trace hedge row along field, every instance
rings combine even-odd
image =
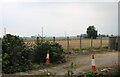
[[[8,34],[4,36],[2,40],[2,73],[5,74],[10,74],[18,72],[23,72],[28,70],[32,70],[34,68],[32,68],[34,63],[38,63],[38,64],[42,63],[44,64],[47,51],[49,50],[50,52],[51,59],[51,63],[61,63],[65,62],[64,56],[63,54],[63,50],[62,46],[57,43],[49,42],[41,42],[37,43],[34,47],[28,46],[28,45],[24,43],[23,39],[18,36],[10,35],[12,34]],[[59,58],[59,62],[58,60]]]

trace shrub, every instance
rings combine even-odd
[[[58,63],[62,63],[65,62],[64,55],[63,54],[63,50],[62,46],[57,43],[51,42],[41,42],[38,44],[37,45],[35,49],[34,56],[34,62],[39,63],[45,63],[46,59],[46,55],[48,50],[49,50],[50,58],[51,63],[56,63],[54,64]]]
[[[32,66],[31,59],[30,59],[32,52],[31,54],[32,50],[32,49],[29,48],[23,41],[23,39],[18,36],[10,35],[12,34],[8,34],[4,36],[2,42],[2,72],[6,74],[9,74],[17,72],[25,71],[31,69],[31,64]]]

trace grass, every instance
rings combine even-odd
[[[120,66],[119,68],[117,64],[116,64],[112,66],[101,67],[97,68],[97,71],[93,72],[92,70],[88,69],[89,70],[84,70],[84,71],[80,73],[80,77],[82,75],[85,75],[89,77],[91,76],[94,77],[104,77],[108,76],[112,77],[110,76],[116,77],[120,76]],[[78,77],[79,77],[79,76],[78,76]]]
[[[84,73],[86,75],[95,75],[97,73],[90,70],[85,70]]]
[[[86,64],[75,64],[75,67],[73,68],[78,68],[85,65]],[[66,70],[69,70],[70,68],[70,66],[67,66],[63,68]]]
[[[51,72],[49,71],[45,71],[41,73],[39,73],[40,76],[45,77],[49,77],[51,75],[55,75]]]
[[[33,66],[34,71],[35,70],[48,68],[55,66],[55,64],[51,64],[47,65],[42,63],[40,64],[38,64],[34,63]]]

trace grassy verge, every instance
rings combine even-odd
[[[112,77],[119,77],[120,75],[120,66],[119,68],[116,64],[113,68],[113,66],[109,67],[102,67],[97,69],[97,71],[93,72],[93,71],[89,69],[87,70],[85,70],[78,75],[78,77],[84,76],[89,77],[109,77],[107,76]]]

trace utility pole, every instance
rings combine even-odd
[[[4,35],[6,35],[6,28],[4,28]]]
[[[43,26],[42,29],[41,36],[41,40],[43,43]]]
[[[41,33],[43,39],[43,26],[42,28],[42,33],[41,31],[42,35]]]

